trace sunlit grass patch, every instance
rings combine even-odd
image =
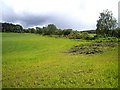
[[[64,52],[68,51],[71,48],[77,45],[89,43],[83,40],[72,40],[64,38],[56,38],[37,35],[31,34],[23,34],[7,33],[3,33],[3,54],[2,69],[3,75],[2,77],[3,81],[2,83],[4,88],[15,87],[21,87],[19,88],[25,87],[32,88],[30,87],[39,88],[69,88],[114,88],[118,87],[118,49],[116,45],[113,50],[113,48],[109,48],[107,51],[102,54],[86,55],[81,54],[79,55],[72,55]]]

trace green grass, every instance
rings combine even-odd
[[[0,33],[0,89],[2,89],[2,81],[1,83],[2,79],[2,33]]]
[[[96,34],[89,34],[90,37],[92,37],[96,36]]]
[[[33,34],[27,34],[7,33],[3,33],[3,47],[2,55],[3,53],[2,67],[2,82],[3,88],[15,87],[42,88],[100,88],[114,88],[118,87],[118,51],[117,53],[118,47],[112,48],[102,54],[88,55],[72,55],[68,53],[64,53],[72,47],[76,45],[87,43],[89,43],[83,40],[77,40],[79,41],[62,38],[55,38],[44,36],[37,35]]]

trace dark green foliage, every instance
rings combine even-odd
[[[43,33],[43,29],[39,27],[36,27],[36,33],[41,34]]]
[[[27,29],[24,29],[24,33],[29,33],[31,32]]]
[[[72,29],[64,29],[63,31],[63,35],[65,35],[65,36],[70,34],[72,31]]]
[[[100,14],[99,20],[97,20],[97,24],[96,27],[97,25],[96,34],[106,36],[111,36],[112,32],[111,30],[114,30],[116,26],[117,22],[116,19],[111,15],[113,15],[111,11],[105,10],[101,13]]]
[[[96,36],[92,37],[87,37],[86,40],[95,40],[96,38]]]
[[[55,35],[63,35],[63,31],[60,29],[59,29],[55,31]]]
[[[57,29],[55,25],[53,24],[49,24],[47,28],[48,29],[48,33],[51,34],[55,34],[55,32]]]
[[[48,31],[47,27],[43,27],[43,31],[42,35],[50,35]]]
[[[28,28],[28,31],[31,33],[35,33],[37,31],[33,28]]]
[[[17,33],[23,32],[23,27],[22,26],[17,24],[17,25],[10,23],[2,23],[2,32],[19,32]]]
[[[96,34],[96,30],[83,30],[85,31],[80,31],[82,34],[82,32],[86,32],[90,34]]]
[[[54,24],[50,24],[46,27],[40,28],[41,27],[36,27],[36,33],[43,35],[55,35],[57,30],[57,28]]]
[[[88,39],[90,37],[88,33],[87,32],[83,32],[81,35],[83,39]]]
[[[77,31],[72,31],[72,33],[68,35],[68,38],[71,39],[81,39],[82,38],[80,33]]]
[[[114,37],[120,38],[120,28],[116,28],[112,33],[112,36],[116,36]]]
[[[97,36],[95,40],[94,41],[98,43],[103,42],[116,42],[116,43],[120,40],[118,38],[114,37],[109,37]]]
[[[87,33],[89,32],[83,32],[81,33],[77,31],[72,31],[71,34],[68,35],[68,38],[71,39],[80,39],[91,40],[95,40],[95,38],[93,37],[89,37],[91,36]]]
[[[112,30],[114,26],[115,28],[115,20],[112,20],[112,26],[108,29],[110,30],[105,29],[106,27],[107,26],[102,27],[102,28],[101,30],[101,25],[103,26],[102,20],[103,21],[105,21],[101,19],[104,19],[106,16],[106,18],[110,18],[113,17],[109,15],[112,15],[111,12],[107,11],[104,11],[104,12],[100,14],[101,16],[99,21],[98,19],[98,23],[97,26],[98,26],[96,30],[79,31],[75,31],[71,29],[63,29],[65,30],[57,29],[57,27],[53,24],[49,24],[48,26],[41,28],[40,27],[32,28],[22,29],[24,28],[20,25],[16,25],[11,23],[1,23],[2,25],[2,32],[15,32],[22,33],[20,32],[25,33],[36,33],[42,35],[46,35],[54,37],[66,37],[70,39],[81,39],[90,40],[94,40],[102,36],[103,37],[109,36],[110,37],[114,36],[115,37],[119,38],[120,36],[120,28],[117,28],[114,30]],[[96,31],[97,35],[95,37],[94,35]],[[103,23],[108,26],[110,25],[105,24],[105,22]],[[104,15],[108,14],[107,15],[107,16]],[[104,18],[101,17],[105,16],[104,17]]]

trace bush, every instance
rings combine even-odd
[[[87,40],[92,39],[94,38],[90,38],[89,34],[86,32],[82,32],[82,33],[75,31],[73,32],[69,35],[68,36],[69,39],[86,39]]]
[[[80,33],[73,31],[75,32],[73,32],[69,35],[68,36],[69,39],[81,39],[82,38]]]
[[[116,28],[113,32],[114,33],[112,33],[114,37],[120,38],[120,28]]]
[[[64,37],[65,36],[71,34],[72,30],[73,29],[64,29],[63,32]]]
[[[63,31],[60,29],[59,29],[55,31],[55,35],[63,35]]]
[[[87,32],[83,32],[81,35],[82,39],[84,39],[88,40],[90,36],[89,35]]]
[[[86,40],[95,40],[97,38],[93,37],[90,37],[86,38]]]

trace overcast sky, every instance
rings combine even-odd
[[[0,13],[2,13],[2,17],[0,17],[0,20],[3,22],[9,22],[21,24],[24,28],[32,27],[37,26],[44,26],[50,24],[54,24],[59,28],[63,29],[66,28],[70,28],[79,30],[92,29],[96,29],[96,22],[98,19],[100,11],[101,12],[106,9],[110,10],[113,12],[113,16],[118,20],[118,1],[120,0],[0,0],[0,7],[2,8],[2,12],[1,10]]]

